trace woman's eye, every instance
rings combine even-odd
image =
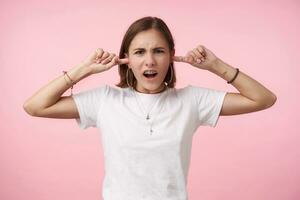
[[[159,53],[163,53],[165,51],[159,50],[156,51]]]
[[[136,51],[135,54],[141,54],[145,52],[141,50],[140,51]],[[157,53],[164,53],[164,51],[162,50],[156,50]]]
[[[141,51],[136,51],[135,54],[141,54],[143,52]]]

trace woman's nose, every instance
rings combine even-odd
[[[152,54],[147,54],[145,58],[146,67],[147,66],[151,66],[155,65],[155,59],[154,59]]]

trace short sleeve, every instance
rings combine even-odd
[[[215,127],[218,121],[222,107],[225,96],[227,92],[213,89],[200,87],[189,85],[193,94],[195,98],[197,108],[196,108],[198,116],[198,121],[199,125]]]
[[[77,109],[79,113],[79,118],[75,118],[77,123],[81,129],[85,129],[89,127],[97,127],[98,121],[98,117],[99,111],[102,105],[105,100],[105,97],[107,93],[107,85],[105,85],[85,91],[77,93],[72,96],[74,100],[77,107]]]

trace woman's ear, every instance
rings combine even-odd
[[[128,54],[126,53],[124,53],[126,59],[127,57],[128,59]],[[131,69],[132,68],[128,65],[130,64],[127,64],[127,67]]]
[[[173,58],[175,54],[175,49],[173,49],[173,51],[172,49],[170,53],[171,61],[172,62],[173,62]]]

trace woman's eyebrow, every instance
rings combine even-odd
[[[133,51],[138,50],[145,50],[145,48],[137,48],[133,49]],[[166,49],[163,47],[157,47],[153,48],[154,50],[159,49]]]

